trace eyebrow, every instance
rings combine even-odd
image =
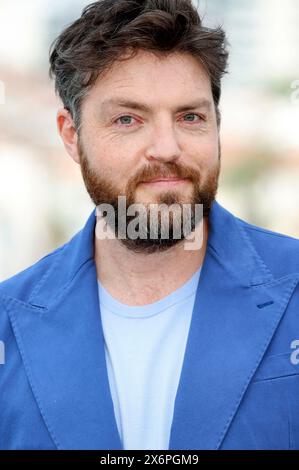
[[[102,112],[106,112],[109,108],[114,107],[128,108],[140,111],[147,112],[151,112],[151,108],[147,105],[143,103],[129,99],[119,98],[114,97],[106,100],[102,102],[100,108]],[[210,100],[206,98],[202,98],[193,102],[187,103],[178,107],[173,109],[176,112],[180,112],[187,111],[193,109],[205,108],[207,110],[211,110],[212,104]]]

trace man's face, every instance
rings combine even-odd
[[[177,53],[159,57],[147,51],[139,51],[136,56],[125,61],[118,61],[100,77],[83,102],[78,147],[82,173],[87,190],[96,206],[104,203],[112,205],[117,213],[118,196],[126,196],[127,207],[134,203],[142,203],[148,208],[150,204],[191,204],[192,210],[195,204],[204,204],[204,216],[208,215],[210,207],[216,195],[220,166],[220,150],[218,130],[210,80],[202,65],[190,55]],[[170,236],[170,240],[121,240],[127,247],[134,250],[154,251],[154,247],[167,248],[180,241]],[[180,178],[180,181],[169,181],[170,178]],[[160,182],[151,182],[160,178]]]

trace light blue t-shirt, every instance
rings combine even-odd
[[[164,450],[168,449],[175,399],[180,377],[198,282],[200,274],[201,267],[186,283],[175,291],[158,301],[142,306],[129,306],[121,303],[111,296],[98,280],[100,306],[105,344],[105,353],[110,387],[118,430],[124,449],[129,450],[141,449]]]

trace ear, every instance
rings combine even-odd
[[[57,128],[61,138],[64,144],[64,146],[67,152],[76,163],[80,164],[80,157],[78,153],[78,146],[77,144],[78,140],[78,136],[73,120],[69,111],[65,108],[60,108],[57,114]]]

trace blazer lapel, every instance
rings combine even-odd
[[[93,235],[95,224],[95,213],[93,212],[88,221],[84,230],[74,237],[57,256],[57,262],[41,281],[31,296],[30,304],[8,297],[5,303],[23,360],[32,390],[50,434],[58,449],[122,449],[115,419],[106,366],[103,333],[101,324],[95,264],[93,260]]]
[[[198,286],[181,375],[175,403],[169,449],[219,449],[253,375],[257,368],[273,336],[298,280],[298,274],[291,275],[275,281],[255,251],[244,230],[233,215],[214,202],[210,218],[210,229],[207,249]]]

